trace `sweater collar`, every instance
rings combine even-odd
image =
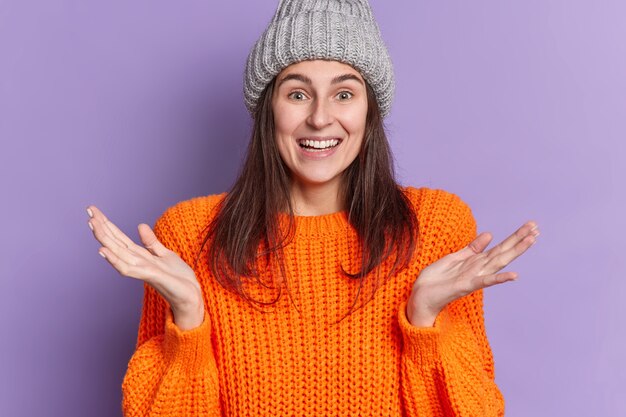
[[[295,229],[295,237],[312,237],[331,236],[341,234],[345,234],[347,229],[353,229],[348,220],[347,210],[337,212],[328,214],[312,216],[303,216],[295,215],[293,218]],[[278,215],[282,226],[287,226],[289,222],[289,215],[282,213]]]

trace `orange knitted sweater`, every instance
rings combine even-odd
[[[504,412],[504,400],[494,381],[494,363],[484,326],[481,290],[450,303],[437,317],[433,327],[416,328],[407,321],[405,308],[413,283],[425,266],[467,245],[476,236],[476,224],[469,207],[457,196],[442,190],[406,188],[419,222],[419,242],[410,266],[389,279],[366,305],[337,323],[351,308],[359,282],[342,275],[341,268],[358,267],[358,239],[344,212],[318,216],[297,216],[295,237],[283,251],[289,296],[285,292],[277,303],[260,311],[219,285],[211,275],[204,255],[194,269],[204,294],[206,311],[203,324],[194,329],[182,331],[174,324],[171,311],[165,300],[146,284],[136,351],[131,358],[122,386],[124,416],[377,416],[501,416]],[[170,207],[157,221],[154,229],[160,241],[193,267],[205,227],[212,217],[215,206],[223,195],[192,198]],[[269,291],[250,286],[250,294],[257,299]]]

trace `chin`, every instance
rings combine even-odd
[[[295,181],[302,186],[307,187],[307,186],[318,187],[326,185],[336,185],[337,181],[340,177],[342,173],[330,174],[327,172],[323,173],[318,173],[320,174],[312,173],[302,174],[300,173],[294,176]]]

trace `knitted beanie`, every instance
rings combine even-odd
[[[244,76],[244,97],[246,106],[251,114],[255,112],[261,93],[272,79],[286,67],[300,61],[317,59],[336,60],[350,65],[358,70],[374,91],[383,118],[389,113],[395,86],[392,63],[367,0],[280,0],[277,10],[269,25],[255,44],[248,56]]]

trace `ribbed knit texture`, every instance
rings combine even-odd
[[[352,304],[359,283],[342,275],[341,268],[358,267],[358,248],[356,235],[343,212],[320,216],[297,217],[295,239],[284,250],[286,268],[293,301],[286,294],[273,306],[258,311],[234,294],[223,289],[210,274],[205,252],[195,271],[204,293],[206,312],[202,326],[183,332],[173,322],[171,311],[159,294],[146,285],[136,351],[130,360],[123,384],[123,408],[126,416],[377,416],[411,417],[444,416],[503,416],[504,400],[494,381],[494,363],[484,327],[481,290],[450,303],[438,316],[433,327],[420,328],[410,325],[405,314],[406,303],[415,280],[423,268],[438,259],[467,245],[476,235],[476,225],[470,209],[458,196],[441,190],[406,188],[406,192],[415,207],[419,223],[419,244],[408,269],[394,276],[378,290],[373,300],[337,324]],[[192,198],[170,207],[156,222],[155,231],[161,242],[179,254],[188,264],[193,265],[204,228],[213,216],[212,210],[223,195]],[[251,285],[248,290],[257,298],[266,292]],[[262,281],[270,282],[271,278],[265,274]]]
[[[336,60],[350,65],[359,71],[374,91],[383,118],[389,113],[394,94],[395,84],[391,59],[380,33],[367,0],[281,0],[272,20],[249,53],[244,74],[244,101],[250,113],[254,113],[262,92],[270,81],[283,69],[291,64],[306,60],[319,59]]]

